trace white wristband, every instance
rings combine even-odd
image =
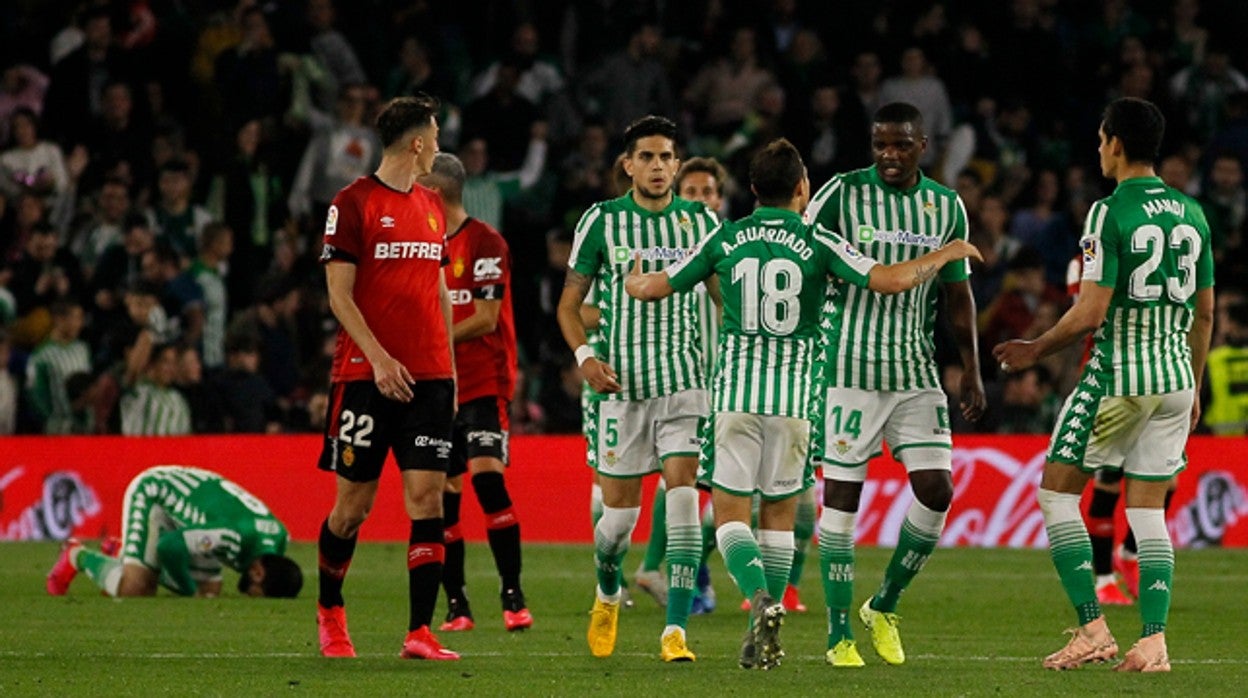
[[[586,344],[582,344],[574,351],[578,366],[583,365],[585,361],[591,358],[597,358],[595,351]]]

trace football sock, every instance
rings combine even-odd
[[[752,599],[757,591],[766,589],[767,583],[760,549],[749,526],[743,522],[731,521],[720,526],[716,532],[718,546],[728,571],[737,587],[746,599]]]
[[[1133,559],[1137,553],[1137,540],[1134,531],[1129,524],[1123,544],[1123,549],[1128,559]],[[1173,490],[1168,490],[1165,496],[1163,507],[1163,512],[1169,511],[1174,492]]]
[[[1165,630],[1171,599],[1174,565],[1174,550],[1166,527],[1164,510],[1160,509],[1142,508],[1126,508],[1127,517],[1138,539],[1139,579],[1139,600],[1142,623],[1142,638]]]
[[[659,485],[656,489],[653,500],[651,514],[651,530],[642,565],[642,571],[654,571],[659,569],[665,556],[668,540],[668,530],[666,513],[667,507],[667,490],[661,479]]]
[[[1110,492],[1094,487],[1087,511],[1086,521],[1092,550],[1094,572],[1098,575],[1112,574],[1112,556],[1114,541],[1114,510],[1120,495],[1116,492]]]
[[[322,525],[318,540],[319,603],[323,607],[328,608],[345,605],[342,593],[343,584],[352,559],[357,537],[345,539],[335,535],[329,530],[327,518]]]
[[[594,483],[591,487],[590,514],[591,514],[591,527],[596,527],[603,514],[603,497],[600,485]]]
[[[1066,494],[1040,488],[1037,494],[1037,499],[1043,513],[1046,530],[1049,540],[1051,557],[1067,596],[1077,612],[1080,626],[1089,623],[1103,614],[1096,596],[1091,557],[1092,553],[1089,537],[1080,512],[1080,494]]]
[[[522,558],[520,525],[506,487],[503,474],[496,472],[483,472],[473,475],[472,482],[474,490],[484,512],[487,538],[494,557],[503,590],[519,590]]]
[[[442,584],[449,602],[453,599],[461,604],[460,608],[467,609],[466,584],[464,568],[465,552],[465,545],[459,520],[462,494],[443,491],[443,539],[445,558],[442,575]]]
[[[853,599],[854,573],[854,526],[856,513],[825,507],[820,517],[819,534],[820,571],[828,617],[828,647],[831,648],[842,639],[852,639],[853,635],[849,620]]]
[[[764,573],[767,584],[768,594],[775,599],[781,599],[789,582],[794,556],[794,536],[793,531],[761,529],[756,536],[764,566]]]
[[[442,576],[445,553],[443,542],[443,519],[438,517],[411,521],[407,558],[409,589],[409,631],[430,625],[437,599],[439,586]]]
[[[594,530],[595,550],[595,557],[599,592],[609,600],[617,600],[622,579],[622,561],[629,548],[632,534],[640,514],[640,507],[620,508],[604,506],[602,515]]]
[[[70,561],[73,567],[83,573],[108,595],[115,597],[119,587],[123,570],[123,564],[120,559],[105,555],[97,551],[80,548]]]
[[[715,550],[717,543],[716,529],[714,521],[714,508],[709,502],[703,509],[701,521],[702,546],[701,565],[706,565],[710,555]]]
[[[696,586],[696,576],[702,550],[701,531],[698,514],[698,494],[696,488],[689,486],[669,488],[665,493],[666,507],[667,576],[668,592],[666,611],[667,626],[686,627]]]
[[[795,586],[799,585],[806,561],[809,544],[815,529],[817,507],[809,490],[799,495],[793,532],[794,540],[794,551],[788,583]]]
[[[890,613],[895,611],[901,594],[920,571],[936,547],[948,512],[931,510],[915,499],[910,505],[900,531],[898,544],[888,565],[882,585],[871,601],[871,608],[883,612]]]

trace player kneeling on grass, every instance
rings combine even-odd
[[[260,500],[236,484],[215,473],[191,467],[159,466],[143,471],[130,482],[124,498],[121,556],[86,549],[77,540],[69,539],[47,577],[47,592],[57,596],[66,594],[74,577],[81,571],[111,597],[154,596],[161,585],[179,595],[213,597],[220,593],[223,566],[239,572],[238,591],[244,595],[291,598],[298,595],[304,581],[299,566],[284,555],[288,539],[287,529]]]
[[[740,666],[768,669],[780,663],[779,629],[786,611],[779,601],[787,584],[794,551],[793,529],[799,494],[814,482],[808,455],[811,427],[812,367],[827,284],[830,277],[885,293],[900,293],[926,281],[948,262],[978,255],[975,248],[961,239],[915,260],[884,266],[854,249],[845,239],[823,227],[803,223],[801,213],[809,201],[809,182],[799,152],[785,139],[771,143],[750,162],[751,187],[761,206],[749,217],[721,225],[680,262],[664,271],[641,274],[636,262],[624,288],[631,296],[644,300],[662,299],[677,291],[687,292],[706,279],[717,277],[724,307],[719,356],[712,380],[712,411],[702,457],[703,478],[712,484],[718,544],[732,578],[751,603],[750,625],[741,650]],[[752,494],[761,495],[757,538],[750,528]]]

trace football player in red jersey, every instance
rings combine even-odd
[[[517,352],[510,286],[511,264],[509,249],[503,237],[489,225],[468,215],[461,197],[466,176],[463,164],[454,155],[443,153],[435,157],[431,172],[417,180],[441,194],[446,209],[448,267],[443,271],[453,304],[452,339],[456,356],[459,408],[453,428],[451,464],[443,497],[444,540],[446,551],[442,582],[448,599],[448,615],[440,631],[471,630],[474,624],[465,588],[463,539],[459,524],[463,474],[470,471],[473,489],[485,515],[487,536],[500,578],[504,623],[507,631],[525,630],[533,624],[520,585],[521,557],[520,526],[503,478],[508,459],[509,403],[515,389]]]
[[[438,194],[416,183],[416,177],[429,171],[437,151],[437,100],[423,95],[394,99],[383,107],[376,124],[385,150],[376,173],[356,180],[337,194],[327,214],[321,259],[325,268],[331,310],[340,323],[331,372],[332,384],[320,468],[338,473],[335,504],[320,532],[318,622],[321,654],[332,657],[356,656],[346,626],[342,586],[353,555],[358,532],[374,502],[385,457],[392,449],[402,476],[406,512],[411,520],[408,554],[410,620],[401,657],[453,661],[459,655],[443,648],[430,630],[444,560],[442,498],[451,449],[451,433],[455,407],[454,358],[451,346],[451,301],[442,273],[446,228],[445,214]]]

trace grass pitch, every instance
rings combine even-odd
[[[1168,635],[1174,672],[1169,675],[1119,675],[1100,665],[1060,674],[1041,670],[1040,658],[1066,641],[1061,631],[1075,620],[1044,551],[940,549],[903,598],[901,631],[908,657],[904,667],[886,666],[872,651],[866,631],[854,620],[866,668],[835,670],[824,664],[825,621],[814,548],[801,591],[810,613],[789,615],[781,635],[787,656],[782,666],[770,672],[739,670],[735,661],[746,622],[737,594],[716,554],[711,563],[720,606],[713,614],[691,618],[688,636],[698,662],[667,666],[657,659],[663,614],[648,596],[637,597],[635,609],[622,611],[616,654],[608,659],[593,659],[586,648],[585,633],[593,586],[591,550],[583,546],[527,546],[524,585],[536,624],[526,633],[508,634],[503,630],[490,554],[484,544],[469,545],[468,570],[477,629],[463,634],[441,633],[443,643],[465,655],[461,662],[429,663],[398,659],[407,616],[404,545],[362,544],[357,551],[345,589],[351,630],[360,658],[330,661],[317,656],[313,603],[316,594],[315,547],[301,543],[292,552],[307,574],[304,592],[296,601],[242,599],[232,590],[220,599],[182,599],[170,596],[116,601],[101,597],[89,580],[79,577],[66,598],[47,597],[42,580],[58,549],[46,543],[0,543],[0,694],[49,696],[102,695],[276,695],[593,696],[812,695],[817,693],[855,696],[1056,695],[1243,695],[1248,672],[1248,610],[1243,600],[1248,584],[1248,551],[1180,551]],[[887,550],[859,550],[857,604],[873,591],[887,561]],[[1124,652],[1139,634],[1137,608],[1108,608],[1108,618]],[[631,572],[641,556],[635,550],[626,562]],[[237,580],[227,573],[227,589]]]

